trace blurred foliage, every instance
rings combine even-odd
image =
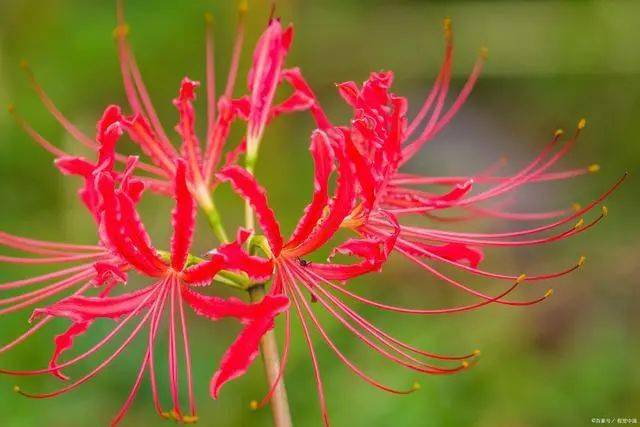
[[[573,240],[542,247],[488,252],[487,267],[512,273],[546,271],[569,265],[583,254],[589,258],[583,270],[552,284],[557,294],[543,304],[527,308],[487,307],[480,311],[445,317],[409,318],[363,309],[364,314],[403,338],[437,352],[459,352],[482,348],[481,364],[458,376],[421,378],[421,391],[409,396],[385,396],[357,379],[317,340],[330,413],[335,425],[534,426],[588,425],[592,417],[640,417],[640,359],[638,266],[640,198],[634,174],[640,162],[640,49],[640,1],[404,1],[330,0],[319,2],[288,0],[278,3],[277,13],[295,24],[296,40],[287,64],[300,65],[333,118],[346,120],[348,112],[336,95],[334,81],[364,80],[372,69],[395,70],[397,92],[408,96],[414,111],[435,77],[442,52],[441,19],[450,15],[454,20],[456,51],[454,90],[460,88],[480,46],[488,45],[491,55],[482,78],[460,116],[409,166],[433,174],[470,174],[506,154],[512,170],[535,153],[557,127],[572,128],[582,115],[590,121],[582,139],[564,166],[571,167],[598,162],[603,166],[599,174],[556,185],[531,185],[518,199],[522,207],[540,210],[592,199],[627,169],[632,177],[608,203],[611,215],[599,227]],[[29,60],[39,79],[62,110],[89,133],[103,108],[110,103],[124,103],[113,41],[114,7],[111,1],[51,0],[3,0],[0,4],[0,102],[13,103],[38,131],[59,145],[76,152],[77,147],[39,103],[17,65],[22,57]],[[132,27],[132,42],[155,103],[167,127],[177,120],[171,101],[183,76],[204,79],[204,11],[214,12],[219,85],[223,84],[235,23],[234,3],[199,0],[127,1],[127,18]],[[79,181],[60,177],[51,165],[51,157],[28,139],[5,112],[0,115],[0,229],[27,236],[88,243],[95,239],[93,224],[74,197]],[[138,342],[104,373],[78,391],[52,400],[33,402],[11,393],[14,378],[0,377],[0,424],[12,426],[90,426],[107,422],[125,398],[142,357],[142,342]],[[210,401],[206,387],[219,358],[238,329],[232,321],[212,324],[200,320],[191,322],[197,396],[203,425],[269,425],[269,410],[250,412],[248,403],[266,392],[260,364],[256,362],[246,377],[227,385],[219,401]],[[311,169],[306,147],[313,123],[306,115],[281,118],[267,133],[258,173],[286,230],[291,230],[311,191]],[[385,272],[359,281],[354,287],[381,300],[428,308],[464,303],[467,299],[401,259],[394,259]],[[294,341],[286,378],[296,425],[320,425],[310,363],[298,325],[294,322]],[[328,316],[319,316],[346,353],[381,378],[399,386],[412,383],[415,375],[380,361]],[[44,366],[52,349],[51,332],[40,335],[0,359],[1,367],[22,369]],[[149,195],[143,213],[158,245],[167,239],[170,204]],[[148,384],[144,385],[124,425],[164,425],[153,413]],[[248,48],[252,46],[269,13],[268,1],[250,1]],[[2,343],[24,328],[28,313],[2,319]],[[230,223],[239,216],[240,204],[225,189],[217,196]],[[18,379],[31,389],[51,389],[59,384],[52,378]],[[30,274],[29,270],[2,266],[2,282]],[[521,291],[523,298],[546,291],[535,284]],[[202,250],[215,244],[204,232],[197,237]],[[97,325],[89,336],[95,339],[109,327],[108,323]],[[487,229],[508,229],[515,224],[482,224]],[[247,48],[240,75],[245,74],[251,53]],[[498,294],[497,284],[478,282]],[[205,103],[198,104],[202,124]],[[242,129],[235,129],[232,141],[236,141]],[[167,369],[159,357],[159,373]]]

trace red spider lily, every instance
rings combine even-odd
[[[243,373],[256,356],[260,337],[273,327],[273,318],[288,307],[288,298],[281,296],[268,296],[257,304],[247,304],[235,299],[225,299],[199,294],[192,287],[209,283],[221,269],[240,270],[253,280],[266,280],[274,269],[271,261],[247,255],[241,248],[248,234],[240,233],[238,241],[224,245],[217,249],[210,259],[194,265],[187,264],[195,220],[195,202],[188,189],[185,162],[179,159],[176,166],[175,197],[176,206],[172,215],[173,234],[169,261],[165,260],[151,244],[149,237],[136,211],[135,204],[127,190],[127,181],[121,182],[119,188],[109,172],[100,172],[96,183],[100,198],[100,224],[105,245],[124,263],[143,275],[154,278],[154,283],[143,288],[116,296],[108,296],[101,293],[98,297],[74,295],[48,306],[34,311],[33,318],[65,317],[73,322],[67,332],[56,339],[56,348],[49,368],[30,371],[0,371],[7,374],[30,375],[53,373],[62,377],[61,370],[89,357],[118,335],[122,329],[136,317],[140,318],[133,330],[116,350],[88,374],[53,392],[37,394],[17,390],[24,395],[36,398],[53,397],[72,390],[94,377],[119,356],[144,327],[148,326],[148,345],[137,377],[128,398],[112,423],[117,424],[127,412],[148,368],[155,407],[159,414],[187,423],[197,421],[192,387],[190,354],[183,300],[197,313],[212,320],[228,317],[237,318],[245,327],[234,344],[230,347],[212,381],[212,393],[215,397],[221,384]],[[157,390],[154,363],[154,345],[165,306],[169,306],[169,374],[172,411],[163,411]],[[93,321],[100,318],[119,320],[114,329],[92,348],[64,363],[58,363],[59,354],[71,347],[76,336],[86,331]],[[176,330],[177,315],[180,323],[188,391],[188,414],[181,409],[179,392],[178,341]]]
[[[484,257],[482,248],[532,246],[561,240],[586,231],[606,216],[607,210],[603,205],[600,215],[586,225],[581,216],[599,204],[621,184],[623,177],[602,195],[583,208],[579,207],[573,212],[567,210],[531,213],[514,213],[484,206],[483,203],[511,193],[528,183],[566,179],[598,170],[597,165],[560,172],[548,172],[574,145],[586,122],[581,119],[574,136],[560,145],[561,130],[555,132],[551,141],[536,158],[512,176],[496,177],[489,171],[466,177],[425,177],[401,173],[398,169],[414,155],[420,147],[432,139],[450,122],[470,93],[480,73],[486,52],[482,52],[470,76],[457,98],[446,112],[444,108],[449,86],[453,46],[450,20],[445,20],[446,47],[443,65],[434,86],[415,118],[407,121],[407,100],[390,92],[393,76],[391,72],[372,73],[369,79],[360,87],[352,81],[338,85],[340,95],[354,109],[354,116],[348,128],[333,128],[326,122],[318,122],[330,135],[339,134],[335,141],[344,145],[356,177],[359,202],[341,225],[365,237],[379,238],[393,231],[399,233],[393,249],[440,279],[466,292],[486,300],[494,300],[491,296],[470,288],[440,272],[426,260],[452,265],[464,271],[488,278],[512,281],[534,281],[550,279],[572,272],[584,263],[586,257],[581,257],[575,265],[558,272],[534,275],[494,273],[477,268]],[[560,218],[542,226],[506,233],[465,233],[402,224],[397,227],[389,224],[389,216],[400,218],[410,215],[417,215],[441,222],[462,221],[473,217],[440,217],[435,212],[458,208],[475,215],[514,220],[540,220]],[[450,188],[440,194],[420,189],[417,185],[443,185]],[[470,192],[476,184],[490,184],[489,188],[474,195]],[[560,228],[569,223],[566,229],[550,234],[544,234]],[[416,137],[411,136],[422,126],[422,132]],[[499,299],[498,303],[512,304]]]
[[[233,163],[248,147],[250,156],[255,156],[259,142],[269,120],[281,114],[303,110],[314,107],[314,101],[305,90],[307,86],[297,69],[283,70],[284,61],[293,37],[292,26],[284,30],[278,20],[272,20],[258,41],[253,56],[253,62],[248,78],[249,94],[236,99],[233,95],[244,38],[244,20],[246,4],[240,6],[238,28],[225,90],[216,101],[214,70],[214,52],[212,18],[207,14],[206,49],[207,115],[207,131],[204,148],[195,131],[195,116],[192,104],[196,96],[195,90],[200,84],[186,77],[182,81],[178,96],[173,102],[178,110],[180,118],[175,128],[182,141],[179,150],[173,145],[157,115],[127,38],[128,27],[125,23],[122,1],[118,1],[118,26],[114,33],[117,41],[119,58],[125,91],[132,115],[118,118],[131,139],[151,162],[138,161],[137,169],[143,173],[136,177],[143,181],[152,191],[170,196],[176,159],[183,156],[188,162],[190,187],[201,207],[210,213],[215,210],[210,192],[215,171],[218,166],[232,123],[239,118],[248,122],[247,138],[227,155],[227,163]],[[23,62],[31,83],[46,107],[72,137],[85,146],[95,151],[100,150],[100,144],[73,125],[55,105],[35,79],[27,64]],[[18,122],[33,139],[58,158],[71,156],[53,145],[38,133],[11,109]],[[278,105],[273,104],[275,92],[282,80],[290,82],[294,92]],[[114,160],[126,164],[127,156],[117,153]]]
[[[519,306],[535,304],[551,295],[551,290],[533,301],[512,301],[504,298],[521,282],[551,279],[574,271],[585,262],[584,256],[572,267],[556,273],[525,276],[493,273],[477,268],[484,255],[478,247],[499,246],[509,247],[541,244],[567,238],[588,229],[604,217],[608,211],[604,206],[600,216],[586,226],[583,219],[570,229],[547,237],[511,239],[546,232],[575,220],[601,202],[621,183],[622,179],[595,201],[571,214],[560,212],[514,214],[484,208],[478,205],[532,182],[547,181],[569,178],[594,170],[596,166],[563,172],[547,172],[569,151],[585,124],[581,121],[574,136],[553,154],[562,131],[556,132],[553,140],[533,162],[511,177],[497,178],[485,173],[474,177],[452,179],[424,178],[398,173],[399,167],[412,157],[422,145],[435,137],[452,118],[465,101],[478,77],[486,53],[482,53],[470,77],[458,97],[445,112],[444,107],[450,79],[452,40],[449,20],[445,24],[447,44],[444,63],[435,85],[420,111],[410,124],[407,120],[407,100],[389,92],[393,77],[391,72],[375,73],[359,88],[353,81],[338,85],[340,94],[354,108],[354,116],[349,127],[336,128],[331,125],[316,101],[312,110],[320,129],[313,134],[311,147],[315,168],[315,185],[312,201],[288,242],[284,243],[272,210],[268,206],[265,193],[247,172],[237,167],[224,168],[219,174],[220,180],[230,180],[236,191],[251,204],[268,240],[276,268],[272,294],[287,294],[300,318],[314,367],[324,422],[328,422],[318,365],[310,335],[308,319],[317,327],[324,341],[351,370],[366,381],[384,390],[398,393],[411,392],[391,388],[376,381],[363,372],[341,352],[325,331],[304,297],[307,292],[364,343],[389,360],[416,371],[437,374],[457,372],[468,365],[467,359],[475,354],[459,357],[443,356],[419,350],[392,337],[370,323],[341,300],[335,293],[381,309],[414,314],[437,314],[470,310],[492,303]],[[393,249],[441,279],[479,298],[479,302],[465,306],[432,310],[421,310],[390,306],[366,299],[336,284],[380,268]],[[437,220],[433,210],[461,208],[499,218],[522,220],[564,217],[547,225],[517,232],[493,234],[451,232],[400,224],[398,220],[409,214],[418,214]],[[425,259],[446,263],[481,276],[512,281],[513,285],[497,297],[471,288],[445,275],[427,263]],[[355,231],[362,238],[348,240],[331,252],[360,257],[364,261],[350,265],[311,263],[302,258],[325,244],[342,227]],[[464,360],[459,366],[450,368],[435,366],[417,359],[416,355],[448,360]],[[416,184],[443,184],[453,186],[443,194],[435,194],[408,187]],[[330,201],[328,194],[328,180],[333,171],[336,158],[339,170],[335,194]],[[469,195],[473,182],[497,183],[479,194]],[[289,336],[288,329],[282,365],[286,363]],[[412,133],[423,125],[423,130],[417,137],[411,138]],[[275,383],[262,403],[267,401],[275,387]],[[307,85],[306,94],[315,99]]]
[[[274,214],[268,204],[266,194],[248,171],[237,166],[225,167],[217,176],[222,181],[229,181],[237,193],[247,200],[252,207],[268,242],[267,252],[275,262],[275,274],[269,295],[286,295],[291,301],[301,321],[313,364],[324,421],[329,424],[318,363],[310,335],[308,319],[316,326],[323,339],[345,365],[357,375],[374,386],[393,393],[408,393],[417,389],[416,384],[407,390],[399,390],[382,384],[365,373],[339,349],[322,326],[305,298],[307,293],[355,336],[384,358],[416,372],[431,374],[451,374],[466,368],[477,352],[462,356],[447,356],[424,351],[393,337],[370,322],[343,301],[345,297],[380,309],[403,313],[421,315],[452,313],[474,309],[498,301],[515,289],[519,281],[500,295],[471,305],[439,309],[416,309],[390,306],[367,299],[334,282],[343,282],[363,274],[379,270],[396,244],[401,228],[392,214],[385,218],[388,229],[378,235],[348,240],[334,249],[331,257],[337,253],[362,258],[359,262],[348,264],[309,262],[303,258],[326,244],[337,232],[353,211],[356,192],[354,173],[343,144],[336,143],[325,132],[318,130],[312,135],[311,150],[315,166],[315,182],[313,198],[290,238],[285,242]],[[290,335],[290,317],[287,311],[287,326],[280,376],[286,364]],[[338,176],[334,197],[329,198],[329,180],[337,162]],[[423,358],[458,362],[454,367],[439,366],[422,359]],[[279,380],[280,375],[261,404],[268,402]],[[532,301],[511,303],[515,305],[535,304],[547,296]]]
[[[100,297],[106,297],[117,283],[126,281],[126,272],[129,268],[129,264],[123,262],[104,247],[104,239],[100,236],[100,246],[69,244],[34,240],[1,233],[0,242],[3,246],[39,256],[32,258],[0,256],[0,262],[19,264],[35,264],[56,265],[83,262],[77,266],[61,267],[56,271],[26,279],[0,284],[0,290],[4,291],[28,289],[39,284],[40,288],[0,300],[0,305],[8,306],[0,311],[1,315],[12,313],[54,297],[58,298],[68,290],[77,288],[73,295],[80,295],[94,287],[98,287]],[[122,132],[120,125],[114,121],[113,107],[108,107],[98,125],[98,134],[96,139],[101,143],[98,162],[94,165],[82,158],[60,157],[56,164],[64,173],[81,175],[86,183],[79,193],[80,198],[97,221],[99,217],[101,203],[95,184],[98,173],[111,173],[114,161],[115,145]],[[70,347],[74,338],[86,330],[85,325],[74,325],[67,332],[56,337],[56,349],[50,363],[51,372],[61,378],[65,378],[56,367],[57,360],[61,353]],[[142,182],[128,178],[136,160],[132,159],[122,181],[128,195],[134,203],[140,198],[144,187]],[[52,317],[46,316],[15,340],[0,349],[0,353],[7,351],[23,341],[45,325]]]

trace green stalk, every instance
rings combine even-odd
[[[278,345],[273,328],[261,338],[260,345],[260,349],[267,381],[267,386],[270,388],[277,380],[278,383],[271,398],[270,403],[273,421],[275,427],[292,427],[292,422],[284,378],[278,379],[280,368],[280,359]],[[253,175],[257,158],[258,145],[257,144],[248,144],[249,148],[245,160],[245,169]],[[271,251],[264,237],[254,236],[249,242],[249,250],[260,248],[267,256],[272,257]],[[261,302],[265,295],[265,284],[258,284],[249,288],[248,291],[251,302],[256,303]],[[255,225],[254,212],[248,201],[245,205],[245,227],[251,230],[255,230]]]

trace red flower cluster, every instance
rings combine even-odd
[[[196,134],[193,104],[199,83],[185,77],[174,103],[180,115],[175,129],[182,142],[176,149],[156,115],[128,42],[121,6],[116,34],[123,78],[131,114],[126,116],[118,106],[108,106],[99,122],[95,139],[84,134],[64,117],[30,74],[31,80],[44,104],[73,137],[98,153],[95,162],[67,154],[47,141],[18,116],[18,122],[41,145],[56,156],[56,165],[64,174],[79,176],[85,181],[78,195],[96,221],[98,245],[77,245],[41,241],[0,233],[0,245],[34,255],[30,257],[0,256],[0,263],[72,265],[42,275],[0,284],[0,291],[20,290],[25,292],[0,299],[0,315],[31,307],[53,297],[55,302],[35,309],[30,319],[38,321],[29,330],[0,349],[0,354],[16,346],[57,317],[72,322],[66,332],[57,336],[48,368],[26,371],[0,370],[4,374],[25,375],[51,374],[68,381],[62,370],[92,355],[120,336],[120,345],[89,373],[52,392],[39,394],[16,390],[29,397],[52,397],[76,388],[101,372],[146,328],[147,347],[131,392],[113,422],[121,421],[148,371],[156,410],[162,416],[186,423],[197,421],[191,378],[190,352],[184,304],[209,321],[232,316],[244,327],[227,351],[211,381],[211,395],[216,399],[224,383],[243,374],[256,357],[261,338],[274,327],[274,319],[283,312],[286,319],[286,337],[279,373],[262,403],[268,402],[285,370],[290,338],[291,309],[298,315],[313,364],[324,422],[329,423],[317,357],[311,336],[312,325],[327,345],[350,370],[373,386],[395,393],[408,393],[418,388],[397,389],[384,385],[365,373],[339,349],[320,322],[307,298],[329,313],[355,337],[384,358],[413,371],[430,374],[451,374],[469,367],[479,352],[458,356],[441,355],[417,348],[378,328],[344,300],[398,313],[430,315],[467,311],[493,303],[515,306],[535,304],[550,295],[550,291],[529,302],[506,298],[522,281],[540,281],[569,273],[584,264],[584,258],[561,272],[525,276],[492,272],[479,268],[486,248],[536,245],[560,240],[585,231],[606,216],[606,209],[588,224],[580,218],[603,201],[622,181],[576,212],[513,213],[484,205],[529,183],[570,178],[593,170],[596,166],[560,172],[550,171],[575,143],[585,121],[580,122],[574,135],[562,143],[560,130],[535,159],[511,176],[496,176],[493,170],[469,176],[449,177],[420,176],[399,172],[400,167],[449,123],[469,95],[484,62],[484,51],[458,97],[445,109],[450,83],[453,45],[449,20],[445,21],[446,48],[442,68],[422,108],[411,121],[407,116],[407,99],[391,93],[392,72],[374,73],[360,86],[351,81],[338,85],[339,93],[354,112],[346,125],[332,125],[298,68],[283,68],[293,35],[291,27],[284,30],[278,20],[271,20],[255,47],[246,96],[234,99],[233,95],[243,38],[242,15],[224,94],[215,101],[212,29],[207,25],[207,133],[204,145]],[[311,135],[310,150],[315,169],[312,198],[290,236],[285,239],[264,190],[252,174],[266,125],[280,114],[307,110],[314,116],[318,128]],[[351,279],[381,270],[394,250],[443,281],[477,298],[473,304],[447,308],[423,309],[392,306],[363,297],[345,286]],[[457,221],[482,216],[511,220],[547,220],[546,225],[505,233],[464,233],[416,225],[415,219],[447,223],[452,219],[437,212],[454,209],[465,213]],[[174,199],[169,252],[155,248],[136,209],[145,189]],[[247,204],[247,229],[238,229],[236,241],[229,242],[211,195],[220,183],[228,183]],[[153,348],[167,310],[168,355],[171,410],[164,410],[156,384]],[[491,296],[439,272],[437,264],[447,264],[475,275],[512,282],[510,288]],[[221,244],[202,259],[190,254],[197,207],[201,207]],[[115,327],[92,348],[63,362],[61,358],[97,319],[116,319]],[[248,290],[272,281],[264,299],[247,304],[235,298],[225,299],[205,293],[214,281]],[[230,150],[223,168],[218,167],[233,121],[246,121],[246,137]],[[344,228],[356,235],[333,248],[327,262],[308,261]],[[117,152],[118,141],[125,134],[139,146],[146,161]],[[179,346],[183,353],[188,394],[186,409],[180,394]],[[280,104],[273,104],[277,88],[286,82],[294,92]],[[142,287],[125,286],[131,273],[152,279]],[[350,263],[332,262],[335,255],[354,258]],[[426,185],[445,187],[444,192],[427,191]],[[263,235],[254,229],[254,214]]]

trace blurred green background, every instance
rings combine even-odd
[[[333,82],[365,79],[371,70],[390,69],[396,72],[396,91],[408,97],[414,111],[425,95],[439,67],[443,47],[441,19],[453,17],[456,45],[453,89],[460,89],[481,45],[490,48],[489,61],[473,95],[453,123],[415,159],[410,168],[435,175],[474,173],[505,154],[512,170],[532,156],[558,126],[571,130],[582,116],[589,124],[575,151],[562,164],[567,168],[599,162],[602,172],[565,183],[529,186],[515,199],[521,209],[543,210],[588,201],[627,170],[631,178],[607,203],[611,214],[600,226],[572,240],[541,247],[487,251],[486,267],[514,274],[562,269],[584,255],[589,258],[583,270],[549,284],[529,285],[520,291],[522,299],[544,293],[549,285],[555,289],[554,297],[531,308],[488,307],[469,313],[438,317],[412,318],[356,307],[377,323],[402,338],[433,351],[458,353],[479,348],[483,353],[480,365],[457,376],[421,377],[422,390],[409,396],[386,395],[358,380],[316,339],[332,422],[339,426],[403,425],[412,426],[575,426],[591,424],[592,417],[640,417],[639,240],[637,174],[640,161],[640,1],[402,1],[328,0],[320,2],[288,0],[278,2],[277,14],[295,23],[296,37],[288,65],[299,65],[335,121],[344,122],[349,113],[338,98]],[[28,59],[37,76],[58,106],[84,130],[91,133],[102,110],[109,103],[125,104],[113,40],[114,2],[70,0],[1,0],[0,5],[0,103],[11,103],[47,138],[68,150],[82,152],[39,103],[18,65],[21,58]],[[199,80],[204,78],[204,11],[214,12],[218,68],[218,87],[222,87],[235,25],[234,2],[206,0],[131,0],[126,3],[133,47],[159,113],[169,129],[177,119],[171,101],[184,74]],[[75,197],[79,180],[59,177],[48,154],[31,142],[6,112],[0,114],[0,229],[21,235],[82,243],[95,242],[94,225]],[[142,339],[110,368],[77,391],[52,400],[30,401],[11,392],[16,379],[0,376],[0,426],[89,426],[106,424],[126,397],[142,357]],[[248,404],[266,392],[261,365],[256,362],[245,377],[226,386],[218,402],[207,397],[208,381],[225,348],[239,329],[234,322],[209,323],[195,317],[191,323],[195,383],[202,426],[270,425],[269,410],[249,411]],[[313,123],[305,114],[279,119],[267,132],[257,173],[264,184],[285,230],[291,230],[311,192],[311,164],[306,150]],[[468,298],[396,257],[384,272],[357,282],[358,290],[382,301],[424,308],[467,303]],[[294,321],[293,344],[286,377],[295,425],[320,425],[320,420],[311,367],[298,323]],[[325,314],[320,317],[345,353],[377,377],[399,387],[411,384],[418,376],[380,360]],[[63,321],[0,359],[2,368],[26,369],[45,366],[52,348],[51,336],[65,327]],[[157,246],[166,248],[170,203],[148,194],[143,213]],[[154,414],[146,380],[123,426],[164,425]],[[268,2],[252,1],[241,76],[245,75],[253,45],[270,12]],[[28,311],[1,319],[0,336],[5,343],[25,328]],[[240,203],[225,189],[216,196],[229,223],[240,216]],[[20,378],[17,382],[30,390],[50,390],[60,385],[54,378]],[[0,282],[29,276],[33,270],[1,265]],[[79,345],[83,348],[109,330],[109,322],[99,323]],[[474,229],[506,230],[522,225],[481,222]],[[469,282],[497,294],[502,285],[470,278]],[[202,251],[215,243],[204,227],[197,240]],[[160,383],[165,384],[166,362],[158,357]],[[94,364],[88,363],[70,373],[87,372]],[[205,103],[197,102],[202,125]],[[230,141],[236,142],[243,129],[237,128]]]

